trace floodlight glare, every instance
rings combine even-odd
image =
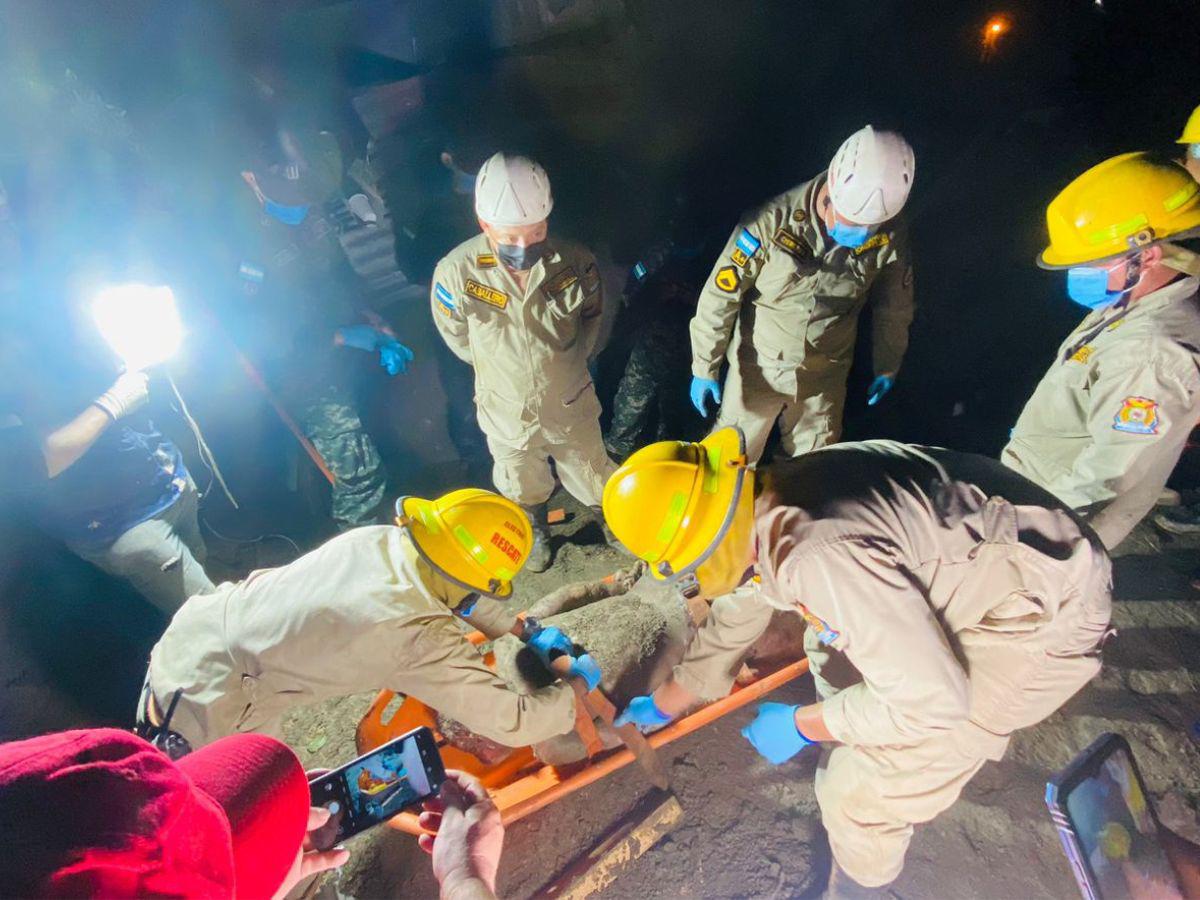
[[[182,341],[183,331],[172,290],[168,287],[139,284],[124,284],[105,288],[96,295],[92,307],[93,318],[100,334],[131,371],[142,370],[165,361],[177,353]]]

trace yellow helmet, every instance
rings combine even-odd
[[[718,595],[736,587],[749,564],[753,519],[753,471],[748,465],[743,434],[738,428],[725,428],[696,443],[663,440],[643,448],[628,458],[606,482],[602,501],[605,520],[616,537],[635,555],[649,563],[653,578],[677,584],[685,594]]]
[[[512,580],[527,560],[532,544],[531,527],[528,518],[518,505],[499,494],[476,488],[455,490],[433,501],[409,496],[396,500],[397,523],[406,530],[421,557],[443,577],[462,588],[498,599],[504,599],[512,595]]]
[[[1200,227],[1200,187],[1185,169],[1174,162],[1155,158],[1145,153],[1127,153],[1107,160],[1089,169],[1069,184],[1049,205],[1046,213],[1050,242],[1037,261],[1042,268],[1062,269],[1114,259]]]
[[[1197,106],[1191,114],[1177,142],[1183,144],[1200,144],[1200,106]]]

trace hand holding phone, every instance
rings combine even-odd
[[[329,810],[329,821],[312,835],[315,849],[327,849],[354,835],[390,819],[405,808],[437,794],[446,776],[432,731],[422,727],[393,740],[335,770],[310,781],[311,805]]]

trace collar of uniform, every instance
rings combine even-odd
[[[822,172],[811,180],[802,195],[802,208],[805,213],[805,220],[800,225],[800,230],[817,258],[821,258],[837,246],[827,238],[821,223],[821,213],[817,206],[817,199],[821,189],[827,181],[827,172]]]
[[[1186,276],[1170,283],[1144,296],[1134,303],[1130,311],[1130,316],[1162,307],[1197,294],[1200,289],[1200,277],[1194,276]]]

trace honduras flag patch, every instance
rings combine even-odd
[[[738,237],[736,243],[737,247],[743,251],[747,257],[752,257],[758,252],[761,247],[761,242],[750,233],[747,229],[743,228]]]
[[[447,314],[455,312],[456,308],[452,295],[444,286],[439,283],[435,283],[435,295],[437,300],[443,309]]]

